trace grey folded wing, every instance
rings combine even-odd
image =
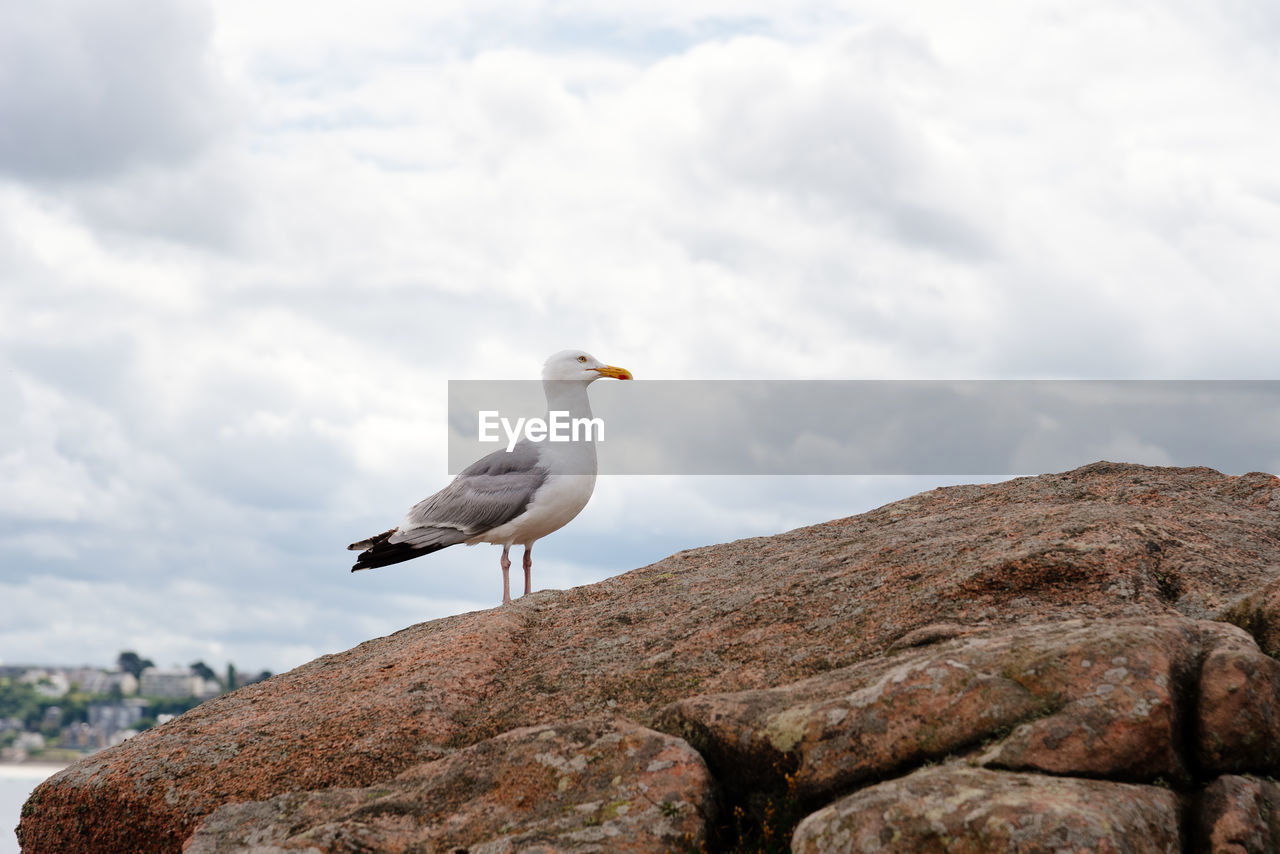
[[[523,440],[510,452],[500,450],[488,455],[461,472],[450,485],[411,508],[400,527],[389,539],[389,543],[405,543],[416,548],[457,544],[504,524],[524,513],[537,491],[546,481],[549,471],[539,463],[538,445]]]

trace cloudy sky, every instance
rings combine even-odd
[[[351,576],[346,543],[390,526],[411,503],[444,485],[447,380],[534,378],[549,352],[579,346],[646,379],[1270,379],[1280,374],[1280,100],[1280,8],[1266,0],[1091,2],[726,2],[722,0],[462,3],[205,0],[0,0],[0,600],[0,660],[108,664],[126,647],[161,662],[281,670],[425,619],[493,605],[501,592],[496,547],[455,548],[421,561]],[[845,516],[956,478],[606,477],[575,524],[539,544],[535,586],[566,587],[601,579],[690,547]]]

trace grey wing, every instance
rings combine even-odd
[[[439,542],[444,534],[457,543],[506,523],[523,513],[548,476],[548,471],[538,462],[538,445],[523,440],[510,452],[503,450],[493,452],[462,471],[450,485],[411,508],[399,530],[389,538],[391,543],[406,543],[417,546]]]

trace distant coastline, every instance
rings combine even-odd
[[[41,776],[47,777],[67,767],[70,763],[56,763],[45,761],[34,760],[19,762],[0,762],[0,778],[18,779],[23,778],[34,779]]]

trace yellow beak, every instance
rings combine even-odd
[[[629,380],[633,379],[632,374],[626,369],[614,366],[606,366],[602,368],[593,368],[603,377],[607,377],[622,380]]]

